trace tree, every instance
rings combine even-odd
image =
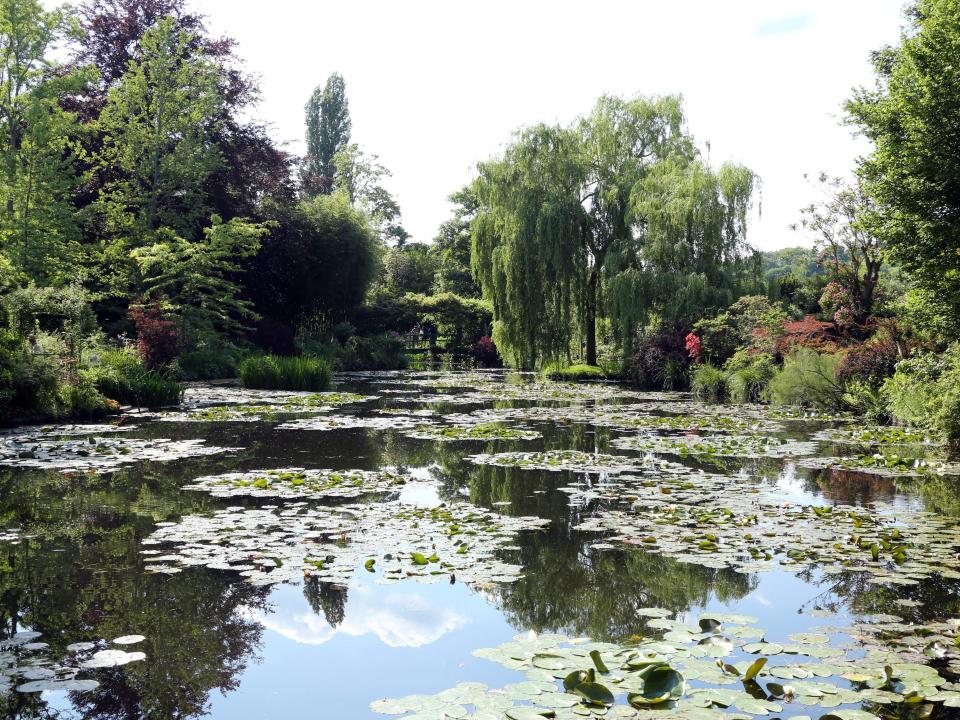
[[[907,8],[908,24],[897,47],[886,47],[872,54],[877,83],[871,88],[858,88],[846,105],[849,121],[874,143],[874,149],[858,168],[867,192],[876,204],[865,220],[870,231],[886,243],[892,259],[904,268],[929,302],[931,310],[949,321],[954,336],[960,335],[960,136],[957,132],[957,118],[960,113],[960,68],[955,61],[960,54],[960,0],[915,0]]]
[[[338,169],[334,161],[335,156],[349,145],[352,125],[343,77],[338,73],[332,73],[322,89],[319,85],[313,92],[305,108],[307,153],[304,164],[303,185],[309,195],[328,194],[335,189]]]
[[[353,308],[362,303],[379,267],[381,249],[362,212],[350,206],[343,194],[319,196],[295,206],[277,205],[265,213],[273,225],[270,235],[264,237],[259,252],[245,263],[245,295],[253,302],[258,313],[291,326],[314,322],[327,328],[347,318]]]
[[[432,290],[437,269],[437,257],[430,246],[420,243],[408,243],[401,246],[388,249],[384,262],[384,284],[389,291],[402,295],[408,292],[423,294],[429,294]]]
[[[20,270],[33,279],[48,283],[74,279],[79,235],[71,194],[79,184],[74,167],[79,128],[73,115],[62,110],[60,100],[81,86],[89,77],[89,72],[65,72],[49,58],[52,48],[60,41],[75,35],[76,27],[63,8],[48,12],[35,0],[1,0],[0,5],[0,153],[2,157],[2,175],[0,179],[0,234],[4,248]]]
[[[96,170],[104,178],[102,195],[95,204],[103,231],[131,239],[134,246],[145,244],[159,227],[166,227],[185,237],[196,237],[210,210],[204,185],[221,160],[217,146],[211,142],[223,103],[218,87],[217,67],[192,47],[192,36],[176,29],[172,18],[167,18],[145,33],[127,73],[110,92],[97,128],[102,134],[102,146],[96,159]]]
[[[353,143],[345,146],[335,154],[333,161],[335,167],[334,190],[345,194],[350,204],[362,210],[370,219],[372,228],[380,239],[384,242],[394,241],[397,245],[403,245],[410,236],[401,224],[401,212],[399,204],[383,184],[383,179],[391,177],[392,173],[380,163],[377,155],[367,155],[357,144]]]
[[[477,209],[477,201],[468,186],[451,195],[449,199],[455,206],[452,217],[441,225],[432,245],[434,254],[438,257],[438,265],[433,289],[439,294],[450,292],[465,298],[480,298],[481,290],[474,280],[470,267],[471,237],[471,224]]]
[[[748,170],[729,166],[715,173],[695,159],[694,144],[683,128],[682,106],[678,97],[622,99],[603,96],[590,114],[568,128],[542,125],[521,131],[502,157],[481,165],[475,190],[480,205],[473,226],[473,271],[494,307],[496,343],[524,367],[568,355],[574,329],[582,328],[586,363],[596,364],[597,317],[608,315],[627,336],[641,317],[672,304],[669,293],[698,273],[697,284],[705,285],[724,274],[717,268],[735,261],[742,249],[745,217],[756,178]],[[661,276],[674,280],[654,289]]]
[[[150,246],[136,249],[131,253],[144,279],[144,303],[162,303],[179,321],[181,338],[195,339],[203,335],[223,334],[236,336],[247,328],[247,322],[256,318],[251,302],[241,296],[240,286],[234,278],[242,269],[241,261],[256,254],[268,228],[235,218],[225,223],[217,216],[213,216],[209,227],[204,228],[202,241],[194,242],[178,236],[168,228],[163,228],[154,235],[159,241]]]
[[[802,209],[800,226],[814,235],[815,249],[827,270],[829,296],[820,302],[824,309],[835,309],[834,320],[839,325],[861,330],[873,313],[883,263],[884,243],[867,228],[866,216],[876,212],[876,207],[864,190],[863,183],[848,184],[841,179],[821,175],[819,181],[826,200]]]
[[[760,258],[746,242],[747,221],[757,178],[748,168],[727,163],[715,171],[700,160],[676,155],[660,162],[635,186],[630,198],[630,220],[639,229],[634,242],[621,244],[611,267],[607,290],[609,311],[618,334],[628,350],[637,326],[653,318],[666,327],[685,325],[725,308],[741,295],[759,290]]]

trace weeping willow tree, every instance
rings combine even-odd
[[[535,367],[568,351],[575,315],[583,289],[584,258],[581,237],[585,214],[578,200],[581,170],[577,135],[569,130],[540,125],[521,131],[501,159],[481,164],[474,188],[481,207],[473,223],[471,262],[474,273],[493,306],[495,344],[521,368]]]
[[[501,158],[482,164],[475,188],[480,205],[472,230],[472,266],[484,294],[494,305],[494,341],[519,367],[534,367],[569,354],[572,334],[581,327],[586,343],[585,362],[596,364],[596,322],[602,310],[602,290],[605,262],[620,244],[633,245],[637,231],[631,220],[631,199],[635,189],[663,159],[676,156],[692,158],[694,146],[683,129],[683,113],[679,97],[656,98],[600,98],[592,113],[567,128],[541,125],[520,132]]]
[[[618,256],[611,261],[606,284],[607,308],[617,334],[628,348],[637,327],[655,317],[669,324],[681,321],[691,322],[728,306],[740,295],[755,289],[759,274],[758,255],[746,241],[748,219],[759,180],[751,170],[739,165],[725,164],[715,171],[698,158],[691,159],[676,155],[659,162],[632,190],[629,206],[630,223],[639,230],[633,242],[620,245]]]

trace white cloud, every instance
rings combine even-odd
[[[433,643],[446,634],[469,624],[469,619],[449,609],[432,604],[415,592],[397,592],[395,588],[372,588],[360,585],[350,588],[343,622],[336,628],[331,627],[322,615],[315,614],[297,588],[291,588],[292,592],[278,594],[278,608],[271,613],[252,612],[251,616],[269,629],[300,644],[321,645],[339,634],[357,637],[372,634],[389,647],[419,647]]]
[[[597,0],[586,4],[569,0],[489,0],[478,2],[363,0],[340,2],[193,0],[215,31],[236,37],[249,69],[261,75],[264,98],[259,114],[274,124],[277,137],[302,147],[302,108],[313,87],[337,69],[346,79],[356,139],[395,172],[392,185],[402,205],[408,230],[419,240],[429,240],[449,210],[444,198],[470,178],[475,163],[493,154],[518,126],[544,121],[567,121],[590,108],[598,94],[683,93],[691,129],[702,144],[710,140],[712,161],[733,160],[746,163],[763,177],[763,217],[754,224],[752,240],[765,248],[797,243],[800,239],[785,228],[815,195],[802,174],[847,171],[862,148],[838,122],[841,104],[853,86],[870,81],[869,51],[898,38],[902,0],[743,0],[683,0],[676,2]]]

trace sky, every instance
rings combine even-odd
[[[206,15],[211,31],[235,37],[248,71],[260,77],[263,99],[255,115],[270,124],[273,135],[295,153],[303,150],[303,107],[312,90],[336,70],[345,77],[355,141],[392,171],[388,186],[400,202],[405,226],[415,241],[429,242],[452,209],[446,197],[471,179],[476,164],[500,151],[518,128],[540,122],[568,123],[590,110],[598,95],[682,94],[689,128],[713,164],[732,161],[748,165],[763,181],[748,240],[763,250],[810,242],[789,227],[802,207],[820,196],[805,174],[849,174],[857,157],[869,147],[842,124],[842,104],[855,86],[873,83],[868,53],[900,38],[903,0],[593,0],[584,3],[561,0],[339,0],[193,0],[193,7]]]

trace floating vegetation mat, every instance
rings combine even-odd
[[[729,568],[745,573],[782,569],[798,572],[816,568],[827,574],[858,573],[869,583],[881,585],[915,585],[935,575],[955,580],[960,578],[960,526],[956,519],[876,502],[872,507],[796,505],[784,502],[782,493],[774,487],[750,483],[744,476],[730,477],[694,472],[677,465],[651,465],[647,475],[617,477],[617,481],[598,486],[575,485],[564,488],[573,502],[602,499],[608,504],[578,525],[577,530],[602,533],[605,542],[639,546],[646,552],[666,555],[683,562],[714,568]]]
[[[811,455],[818,451],[817,442],[803,442],[762,435],[668,436],[641,436],[615,438],[610,444],[617,449],[641,451],[648,453],[716,457],[761,458],[765,457],[776,458],[797,457]]]
[[[536,470],[584,472],[614,474],[637,469],[640,462],[627,457],[571,450],[551,450],[540,452],[508,452],[492,454],[477,454],[465,458],[476,464]]]
[[[376,399],[376,395],[362,395],[349,392],[320,392],[264,390],[250,389],[229,385],[196,384],[186,387],[181,405],[186,408],[192,408],[252,404],[298,408],[307,408],[323,406],[333,406]]]
[[[308,507],[304,502],[279,508],[248,509],[228,508],[209,516],[189,516],[177,523],[159,523],[156,531],[142,543],[147,546],[162,545],[167,549],[144,549],[148,571],[170,573],[192,566],[238,572],[254,584],[265,585],[294,580],[306,575],[337,584],[347,584],[358,567],[381,574],[381,582],[394,582],[410,577],[422,582],[437,582],[448,578],[472,584],[511,582],[521,577],[521,568],[497,558],[497,551],[512,544],[520,531],[540,529],[549,523],[539,518],[502,516],[465,503],[446,504],[431,508],[392,502],[376,504],[355,504],[334,508]]]
[[[377,416],[369,416],[365,417],[349,415],[308,417],[285,422],[277,426],[279,429],[321,431],[361,428],[379,430],[409,430],[426,425],[430,422],[422,417],[413,417],[401,415]]]
[[[300,468],[287,468],[223,474],[201,477],[184,486],[184,489],[206,492],[218,497],[252,496],[261,498],[300,499],[343,499],[356,498],[366,494],[395,492],[407,482],[403,476],[387,470],[374,471],[354,470],[307,470]]]
[[[814,433],[811,439],[816,441],[858,445],[878,446],[922,445],[927,446],[935,446],[939,445],[928,432],[914,429],[891,427],[857,427],[853,428],[827,428]]]
[[[705,413],[689,415],[668,414],[656,415],[646,411],[629,410],[632,406],[591,405],[593,406],[550,407],[536,406],[517,408],[486,409],[466,414],[450,414],[443,416],[446,421],[457,423],[502,422],[514,420],[549,422],[560,424],[579,423],[628,430],[643,429],[669,431],[738,432],[780,432],[785,429],[780,425],[760,417],[738,417],[715,413]]]
[[[252,422],[273,419],[280,415],[299,414],[317,414],[327,412],[343,405],[377,399],[377,396],[343,392],[297,393],[266,391],[256,391],[232,388],[227,392],[217,387],[212,398],[222,402],[215,404],[205,404],[211,398],[205,394],[190,398],[183,403],[189,408],[186,412],[170,412],[160,415],[158,419],[168,422]]]
[[[10,692],[12,688],[21,693],[52,692],[60,691],[81,692],[95,690],[100,684],[97,680],[79,677],[84,671],[116,667],[146,659],[143,652],[112,648],[104,641],[74,643],[66,647],[68,656],[57,661],[48,658],[48,643],[38,641],[42,633],[33,631],[22,631],[8,639],[0,640],[0,692]],[[132,635],[114,639],[113,644],[124,647],[141,642],[145,637],[138,635]]]
[[[91,437],[81,440],[59,440],[37,439],[32,435],[0,438],[0,465],[14,465],[20,468],[38,468],[59,470],[63,472],[82,471],[101,473],[110,471],[122,466],[144,461],[165,462],[198,456],[203,456],[235,451],[235,449],[205,445],[203,440],[144,439],[121,437]]]
[[[526,674],[525,680],[492,691],[481,683],[463,683],[433,696],[419,695],[374,701],[370,708],[376,712],[415,718],[474,718],[478,720],[536,720],[544,717],[564,719],[599,716],[618,718],[685,718],[703,720],[775,715],[816,715],[833,720],[874,720],[878,717],[900,717],[897,711],[920,710],[918,717],[927,717],[937,706],[960,707],[960,687],[928,664],[930,648],[956,662],[957,623],[918,627],[894,623],[891,640],[890,623],[849,627],[859,643],[848,651],[830,645],[830,635],[838,629],[793,634],[782,642],[768,641],[763,630],[753,626],[756,619],[740,615],[706,614],[693,626],[669,619],[670,612],[657,608],[642,608],[637,613],[649,617],[648,627],[663,630],[662,639],[649,638],[627,646],[556,635],[522,635],[501,646],[474,651],[474,655]]]
[[[459,424],[447,426],[431,425],[420,425],[405,434],[412,438],[426,440],[445,442],[450,441],[480,441],[503,440],[533,440],[541,437],[540,433],[533,430],[510,427],[501,423],[478,423],[474,424]]]
[[[0,444],[12,439],[21,444],[56,437],[74,437],[109,434],[135,430],[138,426],[131,424],[116,424],[98,423],[96,424],[73,424],[51,425],[23,426],[8,430],[0,431]]]
[[[923,476],[933,475],[946,476],[960,476],[960,463],[909,455],[903,455],[887,451],[852,456],[836,457],[831,456],[808,458],[799,461],[798,465],[810,469],[826,470],[835,469],[854,471],[888,477]]]

